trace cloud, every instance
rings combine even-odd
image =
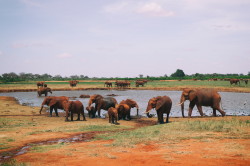
[[[57,57],[62,58],[68,58],[74,56],[72,54],[66,53],[61,53],[63,54],[58,54]]]
[[[165,10],[162,4],[154,2],[150,2],[144,3],[137,1],[126,1],[122,2],[111,4],[104,6],[103,11],[107,13],[118,14],[116,13],[131,14],[140,14],[148,16],[159,17],[166,17],[173,16],[175,12],[171,11]]]
[[[162,17],[166,17],[173,16],[174,14],[174,12],[165,10],[160,4],[154,2],[148,3],[147,3],[139,7],[138,6],[137,13],[144,14],[151,16]]]

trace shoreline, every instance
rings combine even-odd
[[[183,91],[183,89],[188,88],[193,89],[197,89],[208,88],[210,87],[192,87],[186,86],[188,87],[143,87],[135,88],[137,87],[123,88],[102,88],[52,88],[52,91],[73,91],[90,90],[151,90],[168,91]],[[227,92],[244,93],[250,93],[250,90],[248,89],[239,89],[233,88],[215,87],[211,89],[213,89],[217,90],[219,92]],[[12,89],[0,89],[0,93],[4,93],[19,92],[33,92],[38,90],[35,88],[30,89],[18,88],[14,88]]]

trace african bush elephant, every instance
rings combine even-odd
[[[57,117],[58,115],[57,109],[64,109],[63,106],[63,101],[68,101],[69,99],[68,97],[64,96],[47,96],[49,97],[45,97],[44,100],[41,105],[40,113],[40,115],[42,110],[44,106],[45,105],[50,106],[50,117],[52,117],[53,108],[55,111]]]
[[[201,116],[203,116],[202,106],[208,106],[212,107],[213,111],[213,115],[216,116],[216,110],[217,110],[222,114],[220,115],[225,116],[225,112],[220,108],[221,97],[217,91],[213,89],[199,89],[195,90],[191,89],[184,89],[181,96],[180,103],[182,112],[182,116],[185,117],[184,114],[184,103],[187,99],[188,100],[190,101],[189,108],[188,116],[191,117],[192,111],[195,105],[196,105]]]
[[[163,114],[165,113],[167,114],[166,123],[170,122],[169,121],[169,114],[172,107],[172,99],[171,101],[170,97],[166,96],[159,96],[151,98],[148,102],[148,104],[147,108],[145,112],[150,119],[153,116],[149,114],[149,113],[151,109],[155,108],[156,112],[157,112],[158,122],[158,123],[163,124],[164,122],[163,118]]]
[[[38,82],[37,83],[37,88],[42,87],[43,87],[45,82],[44,81],[40,81]]]
[[[44,87],[40,88],[37,90],[37,91],[39,98],[43,93],[46,97],[49,91],[52,95],[52,93],[51,88],[47,87],[42,88]]]
[[[127,117],[127,120],[131,120],[130,113],[130,106],[126,104],[118,104],[120,105],[116,105],[116,108],[118,112],[118,116],[119,120],[121,119],[126,120]]]
[[[73,115],[74,113],[78,114],[77,122],[78,121],[80,120],[80,113],[83,117],[83,121],[85,121],[84,108],[83,104],[79,101],[68,101],[64,100],[62,103],[64,109],[66,113],[66,116],[65,121],[69,121],[68,118],[70,112],[71,117],[71,121],[73,121]]]
[[[115,107],[115,106],[117,103],[116,99],[112,97],[104,97],[100,95],[96,94],[98,95],[92,95],[89,100],[88,107],[90,107],[94,102],[95,104],[95,110],[93,111],[92,118],[94,118],[96,113],[97,110],[98,112],[98,117],[100,117],[100,111],[101,109],[106,110],[107,110],[111,107]]]
[[[119,103],[122,104],[126,104],[130,107],[129,110],[129,115],[130,117],[130,112],[131,108],[132,108],[136,107],[137,109],[137,115],[138,117],[139,107],[136,101],[135,101],[131,99],[125,99],[127,100],[123,100]]]
[[[238,79],[230,79],[230,84],[232,85],[233,84],[237,85],[238,83],[240,86],[240,80]]]
[[[76,85],[80,82],[76,80],[72,80],[70,81],[69,82],[71,87],[76,87]]]
[[[118,121],[118,110],[116,108],[112,107],[111,107],[108,109],[109,123],[116,124],[120,124],[116,121]]]

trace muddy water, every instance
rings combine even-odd
[[[119,104],[120,101],[128,98],[133,99],[138,103],[140,109],[139,112],[140,115],[144,116],[146,115],[142,113],[146,110],[148,100],[153,97],[165,95],[169,96],[172,100],[173,104],[170,116],[175,117],[181,117],[181,113],[180,106],[176,106],[179,102],[181,94],[181,91],[166,91],[144,90],[127,90],[123,91],[111,90],[87,90],[83,91],[54,91],[52,96],[66,96],[71,97],[71,100],[80,100],[86,108],[89,99],[83,99],[78,97],[83,94],[86,95],[100,94],[101,95],[106,96],[110,94],[115,94],[114,98],[116,98]],[[224,92],[220,92],[222,99],[222,107],[225,111],[227,115],[250,115],[250,93],[240,93]],[[13,92],[11,93],[0,93],[0,96],[12,96],[18,99],[18,101],[22,104],[33,106],[40,106],[44,98],[45,97],[38,97],[36,92]],[[212,109],[208,107],[203,107],[203,112],[208,116],[212,116]],[[189,103],[189,101],[185,101],[185,115],[187,115],[187,111]],[[199,116],[196,106],[193,111],[192,116]],[[131,111],[132,116],[136,114],[136,109],[134,107]],[[150,113],[157,114],[153,109]],[[103,116],[107,111],[102,110]],[[219,111],[216,115],[220,115]]]

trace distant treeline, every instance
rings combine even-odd
[[[186,75],[181,69],[177,69],[175,73],[174,73],[169,76],[166,75],[157,77],[151,76],[144,76],[141,74],[137,77],[130,78],[128,77],[121,78],[117,77],[93,77],[91,78],[87,76],[81,75],[73,75],[68,77],[64,77],[60,75],[57,75],[53,76],[49,74],[45,74],[39,75],[41,74],[24,73],[24,72],[17,74],[13,72],[9,73],[5,73],[1,75],[0,76],[0,81],[5,83],[10,82],[32,81],[59,81],[80,80],[135,80],[139,79],[156,80],[187,80],[191,79],[204,80],[208,80],[217,78],[218,79],[228,79],[232,78],[239,79],[250,79],[250,73],[249,71],[247,75],[241,74],[220,74],[216,73],[210,74],[202,74],[198,73],[190,75]]]

